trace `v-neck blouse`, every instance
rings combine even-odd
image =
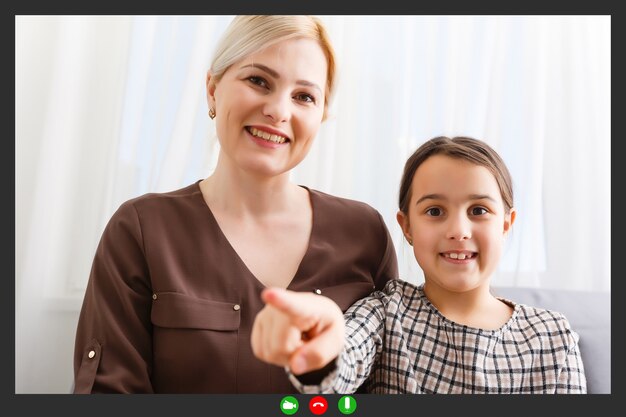
[[[250,270],[243,260],[236,251],[228,239],[219,225],[215,216],[209,206],[205,204],[206,210],[211,226],[215,233],[214,238],[218,240],[218,244],[223,245],[230,249],[234,262],[238,262],[247,273],[243,274],[262,290],[266,287]],[[300,275],[300,267],[307,264],[312,242],[316,242],[320,239],[317,226],[322,219],[319,219],[318,213],[316,209],[317,191],[313,191],[305,186],[299,186],[307,190],[312,208],[312,226],[306,250],[302,258],[294,275],[286,288],[292,290],[292,283],[296,283]],[[200,195],[204,202],[202,194],[200,194]]]
[[[228,241],[203,198],[198,182],[170,193],[150,193],[123,203],[106,226],[95,255],[78,324],[74,356],[75,392],[240,393],[296,393],[281,367],[269,365],[256,359],[251,351],[250,334],[255,316],[264,305],[259,295],[264,286],[250,271]],[[307,187],[312,204],[313,221],[308,248],[288,288],[297,291],[312,291],[332,298],[344,311],[357,300],[384,286],[398,275],[396,254],[389,232],[380,214],[365,203],[333,196]]]

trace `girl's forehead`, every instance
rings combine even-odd
[[[461,192],[466,193],[485,192],[494,193],[500,195],[498,184],[492,172],[485,166],[479,165],[464,159],[451,157],[446,155],[433,155],[427,159],[418,167],[413,178],[412,188],[426,192],[447,193],[454,193]]]
[[[451,174],[459,172],[464,172],[480,170],[484,170],[491,174],[491,172],[485,167],[463,158],[454,157],[442,154],[436,154],[429,157],[421,163],[416,172],[417,176],[422,170],[422,173],[439,172],[441,173],[450,172]]]

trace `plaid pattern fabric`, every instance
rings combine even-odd
[[[362,383],[368,393],[467,393],[471,394],[492,393],[586,393],[586,380],[578,346],[578,336],[571,328],[565,317],[559,313],[502,300],[514,307],[513,315],[505,325],[496,330],[481,330],[458,324],[446,319],[426,298],[422,287],[400,280],[391,280],[385,288],[357,302],[346,311],[346,346],[336,361],[337,367],[318,385],[303,385],[293,374],[289,375],[291,381],[301,393],[353,393]]]

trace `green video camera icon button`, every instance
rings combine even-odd
[[[338,403],[338,408],[341,413],[345,415],[348,415],[354,413],[357,407],[357,404],[355,399],[351,396],[346,395],[346,396],[341,397]]]
[[[280,408],[283,413],[287,415],[291,415],[295,414],[298,410],[299,406],[298,400],[295,397],[291,396],[287,396],[283,398],[282,397],[280,404]]]

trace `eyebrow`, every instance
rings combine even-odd
[[[423,196],[417,200],[416,205],[420,203],[425,200],[448,200],[445,196],[441,194],[428,194]],[[496,203],[498,202],[495,199],[488,195],[484,194],[468,194],[468,200],[479,200],[486,199]]]
[[[269,67],[265,65],[257,63],[250,63],[252,64],[245,65],[240,68],[241,69],[250,67],[257,68],[263,71],[268,73],[270,75],[275,78],[280,79],[280,74],[276,71]],[[296,80],[296,84],[300,85],[314,88],[318,90],[322,94],[322,89],[316,84],[312,82],[304,80]]]

